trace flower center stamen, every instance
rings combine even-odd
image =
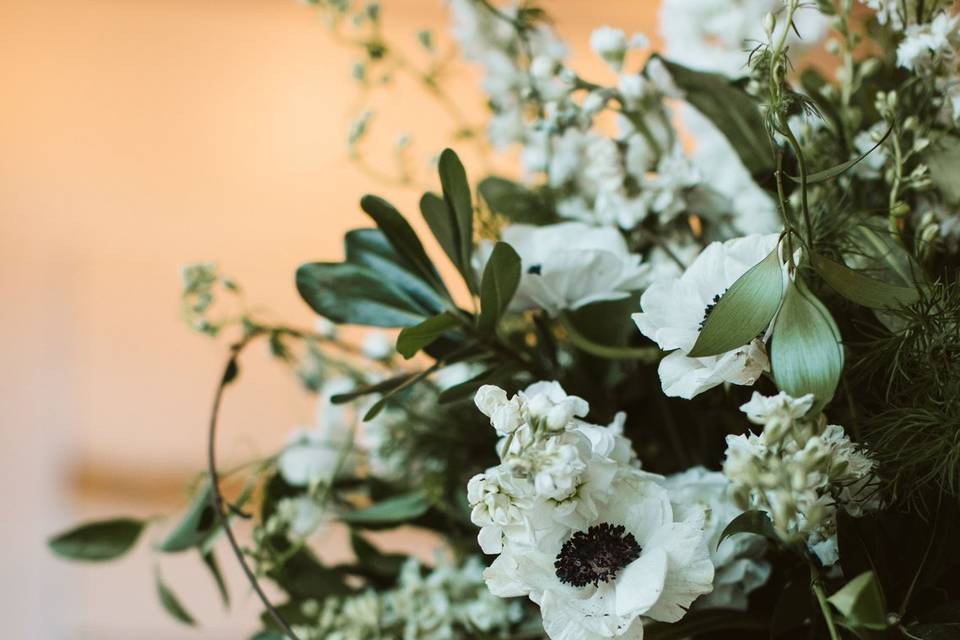
[[[619,571],[638,558],[642,550],[632,533],[626,532],[624,525],[612,525],[608,523],[602,523],[590,527],[587,531],[576,532],[563,545],[554,563],[556,574],[561,582],[577,587],[582,587],[590,584],[594,585],[614,579]]]
[[[711,303],[708,304],[705,309],[703,318],[700,322],[699,327],[702,330],[710,314],[717,304],[725,291],[715,295]]]

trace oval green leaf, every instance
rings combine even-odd
[[[692,357],[704,357],[722,354],[747,344],[766,330],[777,311],[783,296],[783,278],[778,249],[774,248],[764,259],[740,276],[721,297],[706,319],[696,342],[688,355]]]
[[[175,553],[201,546],[209,537],[215,533],[220,524],[214,507],[212,486],[209,481],[205,481],[194,497],[182,518],[157,547],[162,552]]]
[[[396,345],[396,349],[404,358],[409,359],[418,352],[438,339],[445,333],[458,325],[456,318],[449,313],[445,312],[426,320],[415,326],[403,329],[399,334]]]
[[[382,526],[397,525],[414,519],[424,514],[430,508],[430,503],[423,491],[415,491],[410,493],[395,496],[382,501],[360,510],[345,513],[340,517],[343,521],[356,526]]]
[[[873,630],[882,630],[887,627],[886,618],[886,610],[881,589],[875,575],[872,571],[867,571],[854,578],[838,591],[827,599],[844,617],[846,624],[851,627]]]
[[[164,609],[174,618],[178,621],[186,625],[191,626],[195,626],[195,621],[191,614],[187,611],[176,596],[164,582],[159,571],[156,571],[155,580],[157,594]]]
[[[427,316],[419,305],[406,293],[391,283],[384,280],[381,274],[361,265],[346,263],[308,263],[297,269],[296,282],[300,295],[315,312],[337,323],[383,327],[389,328],[413,326],[423,321]]]
[[[504,242],[497,242],[484,269],[481,280],[480,293],[481,308],[478,322],[478,326],[481,331],[490,332],[494,331],[498,322],[515,294],[520,282],[522,268],[520,257],[510,245]]]
[[[817,398],[811,412],[816,414],[832,399],[842,371],[844,359],[840,333],[829,311],[806,287],[798,274],[796,283],[789,281],[783,303],[775,323],[771,347],[771,362],[774,380],[779,389],[795,397],[811,393]]]
[[[129,518],[118,518],[85,524],[55,536],[48,541],[48,546],[56,555],[70,560],[96,562],[112,560],[125,554],[134,546],[145,526],[145,521]]]
[[[814,254],[811,259],[818,272],[831,287],[847,299],[863,306],[875,309],[891,309],[911,305],[919,300],[920,294],[916,288],[890,284],[865,275],[830,259]]]
[[[464,167],[457,155],[452,149],[446,148],[440,155],[438,167],[443,194],[449,209],[453,214],[453,220],[456,233],[461,270],[469,284],[474,280],[469,270],[473,239],[473,210],[471,192]]]

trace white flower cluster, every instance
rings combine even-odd
[[[527,29],[523,44],[509,22],[517,17],[515,7],[500,7],[498,16],[482,3],[454,0],[450,4],[454,20],[454,33],[467,58],[485,67],[484,88],[494,111],[488,126],[488,135],[495,148],[521,144],[521,160],[527,175],[544,175],[549,186],[558,194],[556,210],[561,217],[588,223],[633,228],[653,212],[665,223],[687,208],[687,193],[704,185],[699,172],[683,152],[662,99],[676,91],[666,73],[653,73],[651,78],[625,71],[625,61],[631,50],[647,47],[647,40],[640,34],[628,37],[623,31],[605,26],[592,32],[591,47],[617,75],[616,85],[604,86],[584,82],[565,64],[566,48],[546,25]],[[612,137],[595,126],[595,118],[615,102],[617,132]]]
[[[939,12],[930,22],[908,25],[904,31],[904,36],[897,49],[897,65],[923,77],[932,78],[943,99],[942,113],[947,121],[960,122],[960,15],[950,15],[947,11]]]
[[[874,461],[854,445],[840,425],[827,425],[825,416],[805,417],[815,401],[811,393],[797,400],[782,392],[772,397],[765,397],[757,393],[741,408],[752,423],[764,426],[759,436],[752,433],[727,437],[727,448],[723,471],[732,484],[734,498],[740,508],[764,510],[768,513],[778,536],[787,541],[803,540],[825,565],[833,565],[838,559],[836,543],[836,517],[839,508],[856,517],[880,506],[875,492]]]
[[[767,39],[763,25],[765,16],[782,8],[782,0],[665,0],[661,3],[659,26],[665,44],[664,53],[667,58],[696,69],[721,73],[736,77],[746,75],[749,52],[757,43]],[[814,43],[822,37],[829,23],[826,17],[813,8],[796,13],[795,20],[802,39],[791,36],[790,42],[794,49],[803,42]],[[779,25],[778,30],[787,26]]]
[[[640,255],[631,253],[623,236],[617,229],[606,227],[592,227],[575,221],[545,226],[537,226],[518,224],[508,226],[501,231],[500,238],[518,252],[522,262],[522,277],[517,291],[510,304],[511,310],[518,311],[540,307],[553,317],[564,309],[575,309],[597,301],[623,298],[645,286],[650,267],[643,263]],[[493,242],[481,241],[473,256],[477,273],[481,274],[493,248]]]
[[[592,640],[599,637],[642,638],[644,620],[679,621],[696,598],[711,591],[715,571],[707,548],[706,509],[696,504],[675,505],[658,477],[641,471],[628,440],[621,435],[623,414],[607,427],[583,422],[589,408],[582,398],[567,395],[557,382],[539,382],[510,398],[498,387],[482,387],[475,402],[502,437],[498,450],[502,463],[471,479],[468,490],[472,521],[480,527],[479,542],[485,553],[500,554],[483,574],[492,593],[502,597],[527,596],[540,607],[545,631],[552,640]]]
[[[923,21],[923,14],[930,15],[949,9],[954,2],[950,0],[862,0],[863,4],[875,11],[878,22],[882,25],[889,25],[894,31],[902,31],[910,25]]]
[[[710,244],[680,276],[658,279],[644,293],[641,299],[642,311],[632,316],[639,330],[663,349],[672,352],[661,360],[658,370],[665,395],[689,399],[724,382],[751,386],[761,374],[769,369],[769,361],[764,343],[766,334],[759,336],[749,344],[721,355],[705,357],[691,357],[687,355],[695,345],[704,321],[720,297],[738,278],[768,255],[777,246],[778,234],[749,236]]]
[[[304,604],[302,614],[317,621],[312,624],[295,625],[294,629],[303,640],[367,640],[375,637],[384,640],[451,640],[462,637],[464,631],[490,638],[508,638],[510,629],[523,619],[522,603],[505,601],[492,595],[485,587],[482,574],[483,565],[479,557],[471,556],[460,566],[453,566],[438,553],[435,566],[426,576],[416,559],[408,559],[401,569],[397,585],[394,589],[378,592],[369,590],[357,595],[343,598],[329,597],[321,604],[311,600]]]

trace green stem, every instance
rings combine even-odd
[[[567,333],[572,344],[585,352],[595,356],[610,360],[639,360],[645,363],[655,362],[661,354],[660,350],[655,347],[637,348],[602,345],[591,340],[578,331],[566,315],[562,314],[559,319],[561,325]]]
[[[811,578],[811,588],[816,598],[823,617],[826,623],[829,635],[831,640],[840,640],[840,639],[829,603],[820,578],[819,571],[808,556],[808,562],[810,566]]]

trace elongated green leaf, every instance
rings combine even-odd
[[[158,569],[155,574],[155,582],[157,594],[163,607],[173,618],[182,623],[189,626],[195,626],[195,621],[191,614],[187,611],[176,596],[166,584],[165,584]]]
[[[547,204],[537,193],[518,183],[496,176],[489,176],[481,181],[478,186],[478,193],[492,212],[506,217],[513,223],[533,224],[540,225],[548,224],[554,220],[555,215]]]
[[[424,492],[420,490],[392,497],[360,510],[346,513],[341,516],[341,520],[350,524],[359,526],[400,524],[414,519],[424,514],[429,509],[430,504]]]
[[[723,133],[746,167],[753,174],[769,174],[774,168],[772,153],[765,134],[765,128],[756,100],[731,80],[723,75],[696,71],[653,55],[650,60],[659,59],[671,74],[674,82],[685,94],[684,99],[707,118]]]
[[[445,312],[426,320],[415,326],[403,329],[399,334],[396,345],[397,350],[403,357],[408,359],[425,347],[431,344],[445,333],[457,326],[457,319],[449,313]]]
[[[158,550],[169,553],[181,552],[197,547],[206,542],[219,526],[219,521],[214,507],[212,487],[209,482],[205,481],[192,500],[184,515],[178,523],[158,545]]]
[[[504,242],[497,242],[484,269],[481,280],[480,293],[481,308],[478,325],[481,330],[487,332],[493,332],[498,322],[515,294],[520,282],[522,269],[520,257],[510,245]]]
[[[387,392],[402,384],[415,374],[404,373],[376,383],[371,385],[358,388],[348,392],[331,396],[331,402],[334,404],[342,404],[373,393],[378,393]]]
[[[446,404],[472,397],[477,390],[485,384],[493,384],[497,381],[504,379],[516,372],[516,364],[507,362],[486,369],[475,376],[463,382],[443,390],[438,397],[438,404]]]
[[[422,216],[433,234],[453,265],[460,270],[463,262],[461,256],[456,222],[451,211],[443,198],[433,193],[427,192],[420,198],[420,208]]]
[[[279,567],[273,567],[267,574],[288,594],[295,599],[321,599],[331,596],[340,596],[348,594],[353,590],[343,581],[343,573],[337,568],[323,565],[309,548],[301,547]]]
[[[351,531],[350,542],[357,559],[357,563],[369,572],[380,578],[385,578],[389,582],[393,582],[399,574],[403,564],[407,561],[407,556],[400,554],[388,554],[381,551],[360,534]]]
[[[352,229],[345,236],[345,261],[366,267],[375,272],[384,280],[397,287],[409,296],[426,315],[434,315],[443,309],[443,300],[435,289],[424,281],[421,277],[410,270],[406,261],[398,254],[380,229]]]
[[[893,127],[890,127],[881,139],[868,150],[858,157],[839,164],[824,170],[816,172],[807,176],[806,179],[807,184],[812,184],[822,182],[838,176],[844,173],[867,157],[872,152],[876,149],[885,141],[892,131]],[[787,176],[795,182],[800,183],[801,179],[799,177]]]
[[[775,531],[767,513],[759,510],[750,510],[742,513],[733,519],[724,529],[718,541],[718,548],[726,538],[735,534],[742,533],[749,533],[759,535],[777,543],[780,540]]]
[[[815,403],[810,412],[817,413],[831,400],[836,389],[843,366],[844,358],[840,334],[835,322],[827,309],[806,287],[798,274],[796,281],[788,284],[782,307],[775,323],[771,351],[771,361],[774,379],[779,389],[795,397],[811,393],[815,395]]]
[[[363,421],[367,421],[371,420],[379,414],[393,397],[402,391],[424,379],[429,373],[429,368],[411,375],[405,380],[398,385],[385,392],[383,396],[364,414]]]
[[[415,301],[406,293],[369,268],[349,263],[308,263],[297,269],[296,282],[300,295],[314,311],[337,323],[384,327],[400,327],[413,326],[424,320],[427,316]]]
[[[145,526],[145,521],[129,518],[117,518],[84,524],[55,536],[48,541],[48,546],[56,555],[70,560],[95,562],[115,559],[125,554],[134,546]]]
[[[440,156],[438,166],[443,195],[449,209],[453,212],[458,245],[461,270],[470,285],[473,281],[472,274],[469,270],[473,239],[473,209],[471,193],[465,170],[456,153],[450,149],[444,149]]]
[[[766,330],[777,311],[783,296],[783,275],[777,247],[768,256],[737,279],[720,298],[705,320],[698,339],[689,353],[690,357],[703,357],[721,354],[749,343]]]
[[[441,293],[446,293],[446,289],[432,262],[427,255],[416,233],[403,216],[388,202],[376,196],[366,195],[361,200],[361,207],[376,223],[398,255],[404,259],[415,273]]]
[[[861,574],[848,582],[844,587],[828,598],[829,602],[843,615],[846,622],[850,627],[874,630],[881,630],[887,628],[886,617],[886,609],[880,587],[875,575],[871,570]]]
[[[214,580],[223,603],[225,607],[229,608],[230,602],[230,597],[229,592],[214,551],[211,549],[206,552],[201,552],[201,556],[204,563]]]
[[[942,192],[946,200],[952,204],[960,204],[960,182],[957,178],[960,173],[960,137],[954,136],[945,136],[924,155],[925,163],[929,168],[931,179],[936,187]]]
[[[846,298],[858,304],[875,309],[890,309],[909,305],[918,301],[920,294],[916,288],[893,285],[865,275],[844,265],[821,256],[814,254],[811,259],[818,272],[831,287]]]

